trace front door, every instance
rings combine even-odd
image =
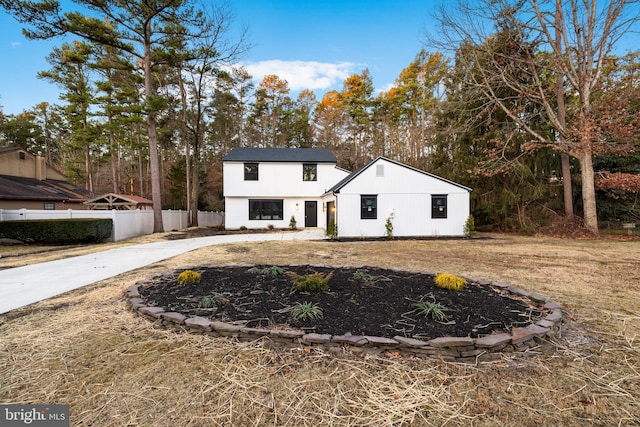
[[[305,201],[305,227],[317,227],[317,201]]]

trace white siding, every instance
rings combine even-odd
[[[258,181],[244,181],[244,162],[223,162],[225,206],[225,227],[229,229],[237,229],[243,227],[251,229],[272,227],[279,228],[289,228],[291,216],[295,217],[298,228],[303,228],[305,224],[305,201],[317,201],[317,227],[326,227],[326,214],[322,211],[323,203],[321,197],[328,189],[347,176],[349,172],[336,168],[334,164],[317,164],[317,181],[303,181],[302,174],[303,163],[272,162],[259,163],[258,172]],[[272,199],[283,200],[283,220],[249,220],[249,199]]]
[[[318,181],[302,181],[302,163],[283,163],[273,162],[259,163],[258,172],[259,181],[244,181],[244,163],[236,162],[225,162],[223,166],[224,182],[224,197],[252,197],[256,196],[268,198],[279,197],[319,197],[348,174],[348,172],[336,168],[334,164],[317,164]]]
[[[385,236],[385,220],[392,215],[393,231],[394,236],[462,236],[464,224],[470,212],[469,193],[466,189],[429,175],[379,158],[376,163],[364,171],[341,189],[337,196],[337,218],[339,237],[376,237]],[[360,219],[360,195],[377,195],[377,219]],[[447,195],[447,219],[431,219],[431,195]],[[381,164],[384,168],[384,175],[379,177]]]
[[[278,197],[274,199],[283,200],[283,220],[249,220],[249,199],[261,199],[257,196],[248,198],[240,197],[225,197],[225,228],[230,229],[237,229],[244,227],[249,229],[274,227],[277,228],[288,228],[292,215],[296,220],[297,228],[303,228],[305,223],[304,212],[304,204],[305,200],[317,200],[318,204],[319,218],[321,213],[322,205],[319,198],[288,198]],[[318,217],[318,226],[324,226],[320,221]]]

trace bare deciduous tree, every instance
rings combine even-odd
[[[483,0],[473,4],[461,0],[452,7],[443,6],[435,13],[439,24],[438,38],[429,37],[430,42],[443,49],[455,48],[464,43],[475,48],[466,50],[470,55],[455,58],[467,62],[468,67],[476,69],[474,73],[469,73],[480,92],[530,135],[534,143],[548,145],[577,159],[580,165],[585,226],[594,233],[598,232],[593,162],[594,149],[599,144],[597,131],[592,114],[592,91],[600,79],[603,67],[617,42],[639,19],[636,1],[613,0],[600,7],[596,0]],[[509,103],[500,97],[500,92],[494,91],[496,84],[504,85],[528,101],[539,105],[559,137],[552,139],[541,133],[516,111],[509,108]],[[497,60],[490,48],[495,24],[506,23],[514,30],[515,42],[532,47],[529,53],[507,61]],[[563,86],[576,100],[574,111],[564,120],[564,108],[558,108],[560,86],[550,85],[550,80],[542,77],[551,74],[562,80]]]

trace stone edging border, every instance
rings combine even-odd
[[[544,296],[534,294],[504,282],[481,280],[467,276],[461,276],[472,284],[498,288],[517,296],[526,298],[541,306],[549,312],[544,318],[523,328],[513,328],[510,333],[498,333],[477,338],[465,337],[440,337],[426,341],[399,336],[392,338],[372,336],[339,335],[308,333],[298,330],[251,328],[235,324],[211,320],[199,316],[189,317],[177,312],[165,312],[162,307],[147,306],[139,292],[140,288],[159,278],[171,276],[177,269],[172,272],[149,277],[127,288],[125,294],[132,309],[163,327],[220,337],[234,338],[243,341],[267,339],[273,342],[291,345],[321,346],[340,350],[343,346],[355,353],[368,353],[382,355],[389,353],[467,363],[488,362],[501,359],[504,353],[512,353],[516,355],[524,355],[542,343],[544,338],[555,336],[565,318],[562,305]],[[349,268],[374,268],[369,266],[349,266]],[[323,266],[321,267],[342,268],[342,266]],[[434,273],[416,272],[424,275]]]

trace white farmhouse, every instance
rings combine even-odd
[[[322,196],[333,186],[347,176],[349,172],[336,166],[336,158],[330,150],[318,148],[233,148],[223,159],[223,190],[225,198],[225,228],[236,229],[243,227],[250,229],[270,227],[285,228],[289,226],[291,217],[295,218],[298,227],[319,227],[326,228],[326,216],[322,210]]]
[[[391,221],[393,228],[393,236],[464,236],[464,225],[470,213],[470,188],[461,185],[437,176],[383,157],[379,157],[362,168],[354,172],[331,188],[325,195],[324,199],[329,207],[328,211],[334,215],[339,237],[376,237],[385,236],[387,219]]]
[[[391,221],[394,236],[462,236],[465,223],[470,213],[470,195],[471,189],[412,167],[381,157],[352,173],[337,167],[334,155],[327,149],[259,148],[234,148],[223,160],[225,208],[225,225],[227,229],[276,227],[287,228],[293,216],[298,227],[320,227],[326,229],[332,220],[337,224],[338,237],[385,237],[387,218]]]

